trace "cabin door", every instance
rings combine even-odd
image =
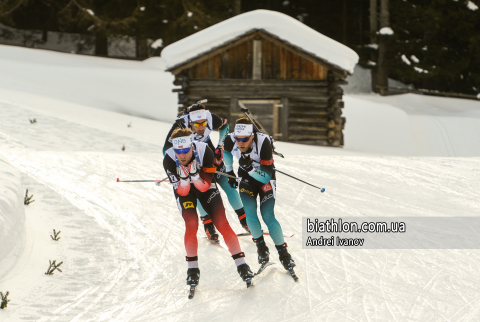
[[[248,108],[254,119],[257,120],[266,131],[275,139],[281,139],[281,135],[279,127],[279,110],[282,106],[280,100],[244,100],[238,99],[238,105],[242,108]],[[243,116],[243,113],[237,113],[238,116]]]

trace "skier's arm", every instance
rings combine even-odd
[[[227,137],[224,142],[224,150],[223,152],[224,162],[226,169],[227,174],[231,171],[233,172],[233,154],[231,153],[232,149],[233,151],[234,143],[229,135]]]
[[[178,176],[177,172],[176,163],[171,157],[167,155],[163,161],[163,165],[169,179],[173,186],[176,193],[181,196],[187,196],[190,190],[190,178],[183,179]]]
[[[212,114],[212,121],[213,129],[218,129],[219,131],[219,141],[217,145],[217,147],[224,145],[224,141],[227,136],[229,132],[229,125],[227,120],[222,118],[217,115],[213,113]]]
[[[214,163],[214,157],[213,153],[209,147],[206,147],[203,162],[203,167],[195,174],[191,174],[191,179],[194,185],[199,191],[204,192],[210,188],[212,180],[216,170]]]
[[[177,123],[175,122],[172,127],[167,136],[163,147],[163,155],[165,158],[166,151],[173,146],[172,144],[169,140],[174,130],[178,128],[179,127]]]
[[[269,139],[265,139],[260,152],[260,168],[254,168],[248,173],[251,177],[260,182],[265,184],[270,181],[273,174],[274,169],[273,162],[272,147]]]
[[[235,143],[232,141],[231,136],[228,135],[225,140],[224,145],[224,151],[223,156],[224,158],[225,172],[230,175],[236,177],[236,175],[233,169],[233,154],[230,152],[233,150]],[[233,178],[228,178],[228,182],[231,187],[235,189],[238,188],[238,182]]]

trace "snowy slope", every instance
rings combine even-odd
[[[346,107],[344,112],[347,122],[345,129],[345,148],[349,150],[374,152],[394,155],[415,156],[454,156],[465,157],[480,156],[480,101],[436,97],[411,94],[400,95],[393,97],[384,97],[377,95],[369,94],[367,95],[348,95],[344,97]]]
[[[169,121],[175,118],[175,109],[170,108],[177,105],[177,95],[171,92],[174,78],[171,74],[163,72],[165,63],[158,57],[153,57],[142,62],[111,59],[61,53],[42,50],[0,45],[0,99],[9,99],[13,97],[16,103],[20,95],[16,94],[12,95],[4,90],[12,90],[44,96],[106,110],[160,120]]]
[[[295,284],[278,264],[256,281],[254,288],[247,290],[238,275],[228,252],[203,240],[199,240],[199,254],[202,277],[195,300],[187,300],[185,283],[186,267],[183,243],[184,223],[179,214],[169,185],[117,183],[115,178],[136,179],[164,178],[161,148],[170,124],[94,108],[103,91],[99,84],[84,95],[92,102],[69,101],[45,85],[45,93],[34,92],[28,79],[23,81],[8,74],[17,82],[14,89],[5,78],[0,89],[0,156],[20,171],[23,187],[35,195],[35,202],[25,207],[26,221],[17,223],[16,229],[25,231],[25,249],[10,267],[0,258],[0,292],[10,291],[8,308],[0,311],[0,321],[342,321],[399,321],[476,320],[479,312],[480,252],[476,250],[303,250],[301,243],[301,219],[306,215],[331,217],[348,216],[396,217],[401,216],[474,216],[479,214],[480,160],[476,142],[479,102],[422,97],[411,95],[384,98],[373,95],[346,95],[346,148],[336,149],[278,143],[278,150],[286,154],[286,159],[276,159],[277,168],[327,189],[325,193],[278,174],[276,214],[285,231],[297,234],[287,241],[301,281]],[[244,236],[240,242],[249,264],[256,268],[256,249],[250,238]],[[58,83],[58,71],[45,62],[35,65],[41,75]],[[45,275],[49,260],[63,261],[61,274]],[[235,231],[242,231],[235,214],[227,204],[227,218]],[[425,124],[424,133],[412,131],[412,121],[417,117]],[[59,242],[50,239],[53,229],[61,230]],[[104,63],[91,69],[94,75],[104,73]],[[120,99],[106,90],[103,99],[110,101]],[[474,134],[463,140],[457,139],[467,134],[469,123]],[[0,200],[14,200],[19,196],[1,196]],[[456,154],[448,156],[448,142]],[[30,124],[27,118],[37,118],[37,124]],[[273,252],[271,238],[266,242]],[[197,236],[205,235],[200,228]],[[457,128],[450,120],[460,123]]]
[[[0,246],[0,259],[1,263],[0,268],[0,277],[12,268],[18,258],[22,253],[25,245],[25,213],[23,203],[24,192],[20,177],[20,172],[8,163],[4,158],[0,156]]]

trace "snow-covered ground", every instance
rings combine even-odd
[[[480,168],[480,102],[413,95],[384,97],[368,94],[349,94],[345,96],[345,149],[306,146],[279,142],[277,150],[287,155],[285,159],[276,159],[277,168],[327,189],[325,193],[278,174],[276,214],[286,232],[295,233],[287,242],[296,264],[300,283],[294,283],[279,265],[266,271],[248,291],[238,275],[228,252],[203,240],[199,241],[201,280],[195,300],[186,299],[186,267],[183,241],[184,223],[179,214],[169,185],[117,183],[115,178],[136,179],[164,178],[161,147],[175,115],[176,95],[171,93],[172,77],[162,72],[160,58],[139,63],[0,46],[0,191],[10,191],[0,195],[0,229],[3,255],[3,243],[10,234],[16,240],[7,258],[0,258],[0,292],[10,291],[8,308],[0,311],[0,321],[398,321],[477,321],[479,314],[480,252],[476,250],[305,250],[301,246],[302,216],[312,215],[328,217],[355,216],[405,217],[410,216],[475,216],[479,214]],[[247,236],[239,240],[250,265],[256,269],[256,247]],[[63,261],[62,271],[50,276],[45,275],[49,260]],[[241,228],[232,209],[226,204],[228,218],[235,231],[240,232]],[[24,188],[34,195],[35,202],[27,206],[22,205]],[[61,232],[59,241],[52,241],[53,228]],[[267,243],[274,252],[272,240],[267,238]],[[158,120],[139,118],[142,114]],[[11,230],[4,223],[15,223]]]
[[[0,275],[10,269],[16,263],[16,259],[20,256],[25,244],[25,211],[23,207],[24,199],[24,193],[22,184],[20,180],[20,172],[8,163],[4,158],[0,156],[0,194],[1,192],[0,202]]]

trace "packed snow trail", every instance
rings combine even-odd
[[[480,252],[476,250],[303,250],[301,246],[301,219],[307,215],[331,217],[348,216],[473,216],[479,214],[480,158],[436,158],[313,156],[289,156],[285,150],[286,159],[276,159],[276,165],[280,170],[328,189],[325,193],[278,174],[276,214],[284,230],[297,235],[286,242],[297,265],[295,271],[301,280],[296,284],[279,264],[265,271],[248,291],[237,273],[232,259],[226,250],[199,239],[200,284],[193,300],[187,300],[185,249],[183,245],[184,223],[179,213],[169,184],[158,186],[148,183],[117,183],[115,178],[134,179],[163,178],[162,155],[157,146],[131,140],[137,153],[121,153],[117,144],[127,139],[78,124],[69,124],[60,131],[63,120],[52,118],[49,128],[28,124],[29,133],[8,126],[7,118],[0,116],[4,126],[0,130],[3,156],[24,174],[24,186],[34,193],[36,202],[26,208],[27,226],[27,248],[13,270],[0,280],[0,290],[11,292],[8,310],[0,310],[1,321],[230,321],[387,320],[475,320],[479,313]],[[241,238],[240,243],[253,270],[258,269],[255,246],[249,238]],[[51,276],[43,275],[50,260],[64,261],[62,272]],[[235,214],[226,202],[228,218],[235,231],[242,231]],[[52,241],[49,236],[53,229],[62,230],[60,242]],[[274,261],[278,262],[271,238],[265,237]],[[60,142],[59,136],[70,138],[68,144]],[[1,112],[15,113],[6,106]],[[93,136],[96,144],[88,145]],[[58,151],[68,145],[73,148]],[[200,226],[198,236],[204,234]]]

